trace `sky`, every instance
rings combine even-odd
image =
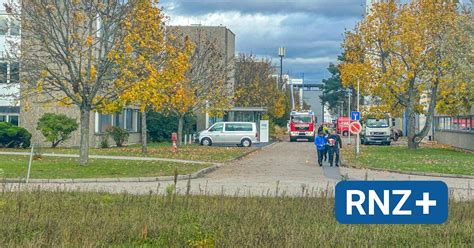
[[[291,78],[300,78],[304,75],[305,83],[319,83],[324,78],[328,77],[327,68],[330,62],[337,63],[337,57],[341,52],[341,43],[343,39],[343,33],[347,30],[351,30],[362,17],[365,9],[365,0],[161,0],[160,4],[169,18],[169,25],[188,25],[195,24],[219,26],[224,25],[236,34],[236,53],[252,53],[260,57],[271,58],[274,63],[279,65],[278,46],[286,47],[286,54],[283,67],[284,73],[289,72]]]

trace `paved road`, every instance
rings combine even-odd
[[[333,188],[340,178],[341,174],[350,179],[369,180],[442,180],[446,182],[457,199],[467,199],[474,200],[473,193],[471,189],[474,185],[474,179],[438,178],[433,178],[422,176],[412,176],[403,174],[345,168],[331,168],[326,164],[322,167],[317,166],[313,143],[306,142],[291,143],[286,142],[281,142],[265,148],[249,155],[243,159],[226,164],[214,172],[202,178],[194,179],[189,182],[189,188],[187,181],[179,181],[177,185],[178,192],[196,194],[220,194],[245,196],[250,195],[291,195],[296,196],[304,194],[316,195],[321,193],[332,194]],[[56,189],[61,188],[68,190],[100,191],[113,192],[126,192],[142,194],[153,192],[165,193],[166,187],[173,182],[137,182],[133,183],[124,182],[120,183],[90,183],[68,184],[42,184],[41,187]],[[11,184],[6,187],[18,187],[18,184]],[[38,185],[31,184],[30,186],[37,187]]]

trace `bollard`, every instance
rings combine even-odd
[[[173,143],[172,148],[172,152],[175,153],[176,153],[177,149],[177,143],[176,145],[177,139],[177,133],[172,133],[171,138]]]

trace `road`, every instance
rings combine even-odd
[[[314,195],[323,194],[332,194],[335,184],[341,179],[341,175],[348,179],[367,180],[441,180],[447,183],[456,199],[466,199],[473,200],[473,194],[470,189],[474,184],[474,179],[443,178],[435,177],[417,176],[377,171],[369,171],[357,169],[330,167],[326,164],[322,167],[317,166],[314,145],[308,142],[291,143],[287,142],[280,142],[253,153],[243,159],[228,163],[204,177],[187,181],[178,181],[177,188],[178,193],[203,194],[220,194],[244,196],[251,195],[256,196],[263,195],[267,196],[282,195],[298,196],[304,194]],[[50,189],[78,190],[83,191],[126,192],[140,194],[152,192],[165,193],[166,189],[172,182],[117,182],[115,183],[87,183],[61,184],[51,183],[38,185],[32,184],[28,187],[39,187]],[[18,184],[9,184],[5,187],[16,188]]]

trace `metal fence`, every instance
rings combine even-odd
[[[465,116],[453,116],[455,117],[447,116],[436,116],[435,119],[435,129],[441,131],[453,131],[470,132],[474,132],[474,115],[469,115]]]

